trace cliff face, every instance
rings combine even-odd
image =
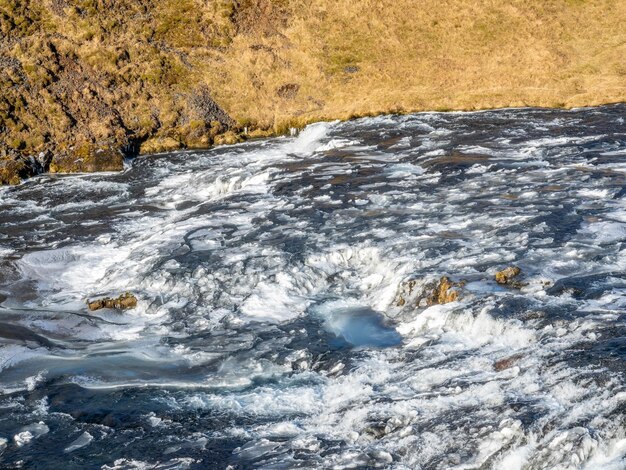
[[[463,0],[23,0],[0,0],[0,182],[10,183],[35,171],[96,171],[122,168],[122,153],[150,153],[182,147],[201,147],[237,141],[244,126],[254,135],[278,132],[316,120],[429,109],[473,109],[512,106],[580,106],[622,101],[626,98],[626,3],[621,0],[514,0],[510,2]]]

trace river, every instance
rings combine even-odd
[[[512,109],[466,113],[424,113],[313,124],[295,135],[199,151],[186,151],[134,159],[123,173],[34,177],[18,187],[0,187],[0,467],[5,468],[62,469],[341,468],[445,469],[626,469],[626,104],[571,110]],[[460,297],[452,303],[430,305],[400,298],[408,287],[426,289],[444,275],[459,283]],[[139,299],[136,309],[88,311],[85,300],[131,292]],[[519,286],[496,284],[493,274],[512,264],[521,268]]]

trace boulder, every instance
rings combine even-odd
[[[417,280],[410,280],[402,283],[399,287],[395,302],[396,306],[403,307],[410,303],[416,307],[425,307],[433,305],[444,304],[458,300],[462,293],[464,283],[452,281],[449,277],[443,275],[438,281],[420,282]]]
[[[444,275],[435,286],[427,299],[428,305],[445,304],[451,302],[456,301],[459,297],[463,283],[456,283],[452,281]]]
[[[516,266],[510,266],[501,271],[497,272],[495,275],[495,279],[497,283],[501,285],[505,285],[517,288],[520,288],[526,285],[514,279],[521,273],[521,269]]]
[[[116,298],[112,298],[106,297],[101,299],[97,299],[92,301],[87,300],[87,304],[90,311],[94,311],[99,310],[104,308],[115,309],[129,309],[137,307],[137,298],[133,294],[126,292],[128,293],[123,294]]]

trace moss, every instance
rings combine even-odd
[[[156,138],[151,138],[141,143],[139,151],[140,154],[153,154],[165,152],[175,150],[181,148],[181,142],[173,137],[154,137]]]
[[[81,143],[63,152],[56,153],[53,158],[50,164],[50,172],[55,173],[97,172],[112,171],[121,171],[123,168],[123,156],[117,148],[113,147],[101,147],[91,143]]]
[[[23,150],[26,146],[26,142],[23,140],[19,138],[10,141],[9,144],[10,148],[14,149],[15,150]]]
[[[239,135],[232,131],[228,131],[222,134],[219,134],[215,137],[214,142],[215,145],[230,145],[242,142],[244,140],[243,136]]]
[[[22,181],[22,178],[26,176],[26,166],[23,161],[7,160],[0,160],[0,184],[17,185]]]
[[[205,38],[201,31],[202,25],[199,23],[194,2],[189,0],[180,0],[174,4],[165,4],[160,10],[159,20],[154,32],[154,35],[157,40],[162,40],[166,41],[175,47],[194,47],[203,42]]]
[[[270,130],[258,129],[256,129],[248,133],[248,137],[251,138],[264,138],[273,135],[273,132]]]
[[[40,134],[36,134],[30,136],[25,139],[24,144],[24,148],[28,148],[37,151],[43,150],[46,143],[46,139],[45,135]]]

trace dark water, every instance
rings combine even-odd
[[[473,113],[427,113],[312,125],[295,138],[282,138],[201,152],[188,152],[138,159],[122,174],[45,176],[0,191],[0,467],[45,469],[304,468],[371,468],[626,469],[625,411],[626,307],[626,105],[568,111],[518,109]],[[443,305],[415,306],[415,295],[444,275],[465,282],[460,300]],[[135,310],[88,312],[85,299],[134,292],[140,303]],[[492,280],[496,271],[514,263],[523,270],[522,289],[499,286]]]

